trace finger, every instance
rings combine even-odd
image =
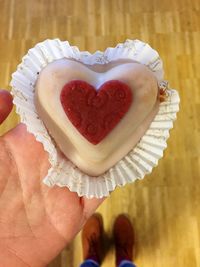
[[[4,90],[1,90],[0,88],[0,124],[4,122],[3,121],[7,118],[11,111],[13,107],[12,97],[10,93],[8,91]]]

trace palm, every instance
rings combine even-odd
[[[46,175],[49,168],[48,155],[43,149],[42,144],[36,141],[33,135],[27,132],[25,125],[21,124],[9,132],[0,139],[1,150],[3,161],[0,157],[0,237],[1,243],[19,258],[23,262],[31,265],[34,259],[34,266],[42,266],[46,264],[58,254],[64,246],[69,243],[81,228],[87,219],[95,210],[102,201],[95,199],[89,200],[85,198],[79,198],[77,194],[71,192],[66,188],[61,188],[57,187],[49,188],[41,182],[42,178]]]

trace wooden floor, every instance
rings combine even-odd
[[[172,132],[165,155],[151,175],[140,181],[117,190],[103,204],[99,209],[104,218],[105,229],[109,237],[111,236],[113,220],[118,214],[124,212],[129,214],[135,228],[137,238],[137,253],[135,262],[138,267],[200,267],[200,0],[70,0],[0,0],[0,87],[9,89],[8,85],[11,78],[11,74],[27,50],[38,42],[47,38],[59,38],[63,40],[67,40],[81,49],[93,52],[98,49],[103,50],[108,46],[115,46],[118,42],[122,42],[126,39],[140,39],[148,43],[158,50],[164,62],[165,72],[165,78],[169,80],[172,87],[177,88],[181,97],[181,109],[178,115],[178,119]],[[81,261],[81,250],[80,235],[73,242],[49,267],[78,267]],[[14,126],[19,122],[14,111],[0,129],[1,134]],[[102,267],[114,267],[114,252],[111,246]]]

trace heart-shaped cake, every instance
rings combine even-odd
[[[163,63],[158,53],[147,44],[139,40],[128,40],[113,47],[108,47],[104,52],[98,51],[92,54],[88,51],[80,51],[77,46],[71,46],[68,41],[62,41],[58,39],[47,39],[31,48],[23,58],[17,69],[12,75],[11,81],[13,100],[22,123],[26,125],[27,131],[33,134],[38,142],[42,143],[44,149],[48,154],[50,167],[42,182],[49,186],[58,186],[65,187],[81,196],[101,198],[110,194],[115,188],[145,177],[156,166],[163,155],[163,151],[167,146],[167,141],[178,111],[180,99],[177,91],[169,87],[168,82],[164,80]]]
[[[39,115],[57,145],[64,155],[69,159],[81,170],[85,173],[92,176],[97,176],[102,174],[114,165],[128,153],[138,142],[148,128],[158,111],[159,104],[158,95],[158,87],[157,80],[152,71],[144,65],[130,60],[120,59],[104,64],[87,65],[72,59],[63,58],[55,61],[49,64],[40,72],[35,89],[35,104]]]

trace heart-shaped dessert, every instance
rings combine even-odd
[[[86,65],[73,59],[59,59],[47,65],[40,73],[36,84],[35,101],[37,111],[47,128],[49,132],[64,155],[68,158],[85,173],[94,176],[100,175],[110,168],[126,155],[137,143],[144,134],[157,113],[159,105],[157,80],[152,72],[145,66],[130,60],[118,60],[106,64]]]
[[[75,46],[71,46],[68,42],[57,39],[52,40],[48,39],[31,48],[13,74],[11,83],[12,89],[13,101],[16,106],[16,111],[20,116],[21,121],[27,126],[27,131],[33,134],[37,141],[41,142],[48,155],[50,167],[42,182],[51,187],[55,185],[68,187],[70,191],[75,192],[80,196],[101,198],[110,194],[115,188],[142,178],[151,172],[163,155],[163,151],[167,146],[166,142],[169,136],[169,130],[173,127],[173,123],[179,110],[179,96],[176,90],[169,88],[168,83],[164,80],[163,65],[158,53],[147,44],[138,40],[128,40],[113,47],[108,47],[104,52],[98,51],[92,54],[87,51],[81,51]]]

